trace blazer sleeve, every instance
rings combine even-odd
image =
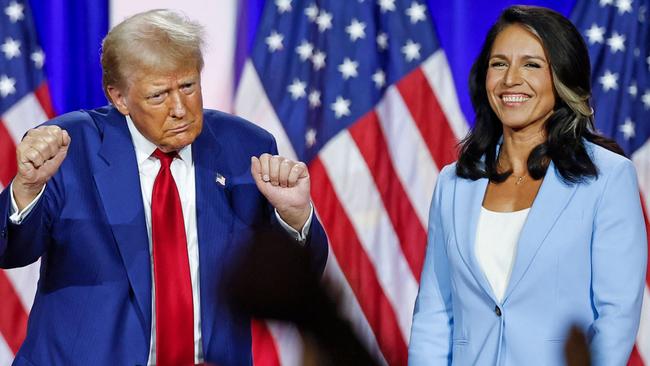
[[[11,184],[0,195],[0,268],[6,269],[25,266],[35,262],[45,251],[49,244],[51,237],[49,233],[48,226],[49,216],[47,212],[48,190],[47,188],[39,200],[34,206],[31,211],[20,225],[16,225],[10,222],[9,218],[11,211]]]
[[[451,363],[452,328],[453,322],[451,292],[450,272],[445,240],[442,225],[442,186],[445,182],[444,169],[438,179],[432,200],[428,228],[428,241],[419,290],[415,305],[409,348],[408,364],[412,366],[427,365],[447,365]],[[449,172],[449,166],[445,169]]]
[[[596,318],[590,331],[593,336],[591,343],[593,365],[625,365],[630,355],[638,328],[646,276],[647,256],[647,239],[636,174],[633,164],[626,159],[608,174],[605,187],[595,212],[591,245],[592,251],[592,281],[593,305],[596,312]]]
[[[324,271],[328,255],[328,240],[323,227],[318,219],[314,207],[314,213],[312,217],[312,221],[304,245],[310,255],[311,262],[310,267],[313,272],[320,276]],[[270,144],[267,150],[271,155],[278,155],[278,150],[277,145],[273,136],[269,134],[270,138]],[[271,219],[279,230],[285,233],[287,232],[277,221],[275,214],[271,214]],[[270,206],[270,211],[274,213],[274,208]]]
[[[328,254],[328,242],[326,234],[320,222],[314,213],[308,235],[305,245],[310,254],[311,262],[310,267],[313,272],[319,276],[323,273],[326,265]]]

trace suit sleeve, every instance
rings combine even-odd
[[[593,303],[596,313],[596,319],[590,332],[593,336],[591,343],[593,365],[626,365],[635,340],[638,329],[646,275],[647,255],[647,239],[636,174],[633,165],[628,159],[610,172],[594,218],[592,241],[592,283]]]
[[[420,287],[415,305],[409,348],[408,364],[412,366],[429,365],[446,365],[451,364],[452,327],[453,323],[450,272],[441,215],[442,186],[445,182],[444,169],[440,175],[435,189],[431,205],[428,227],[428,241],[423,269],[420,282]],[[448,166],[445,170],[451,169]]]
[[[11,184],[0,195],[0,268],[6,269],[25,266],[35,262],[45,251],[49,244],[51,238],[48,228],[49,216],[47,213],[47,188],[33,207],[31,211],[19,225],[15,225],[10,221],[11,209]]]
[[[312,221],[304,244],[310,255],[311,260],[310,267],[313,272],[319,275],[323,273],[327,261],[328,253],[328,241],[324,230],[315,213],[315,206],[314,209],[314,213],[312,217]],[[268,149],[268,152],[272,155],[277,155],[278,151],[275,139],[271,136],[271,144]],[[271,220],[273,221],[280,230],[287,231],[280,225],[274,213]],[[271,211],[275,213],[275,209],[271,207]]]
[[[310,254],[311,261],[310,268],[320,276],[323,272],[327,261],[328,253],[328,244],[327,237],[323,228],[315,214],[314,214],[305,245]]]

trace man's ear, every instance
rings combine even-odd
[[[125,115],[125,116],[129,114],[129,110],[126,103],[126,96],[124,92],[120,88],[110,85],[108,85],[106,90],[113,104],[118,110],[121,114]]]

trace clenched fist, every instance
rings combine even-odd
[[[17,147],[17,159],[18,171],[13,183],[13,194],[20,211],[31,202],[40,192],[47,181],[56,173],[66,156],[71,139],[66,131],[57,126],[43,126],[29,130]]]
[[[310,198],[310,181],[307,167],[304,163],[291,160],[278,155],[273,156],[266,153],[258,157],[251,157],[251,172],[259,190],[275,208],[282,219],[290,226],[299,232],[307,220],[311,211]]]

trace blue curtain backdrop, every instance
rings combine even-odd
[[[46,71],[56,113],[63,113],[82,108],[91,108],[104,105],[106,100],[101,89],[101,69],[99,65],[100,44],[108,28],[108,14],[109,2],[105,0],[30,0],[40,41],[47,56]],[[575,0],[549,0],[527,1],[498,0],[487,2],[474,0],[448,1],[429,0],[428,4],[442,45],[446,52],[453,75],[462,109],[470,123],[474,119],[467,88],[467,78],[474,58],[477,54],[486,32],[503,8],[515,4],[539,5],[549,7],[569,16],[575,4]],[[239,78],[242,64],[254,39],[258,22],[266,0],[241,0],[238,15],[241,27],[238,36],[238,46],[235,59],[235,81]]]
[[[30,0],[36,27],[41,45],[46,55],[46,73],[48,80],[54,108],[58,114],[83,108],[92,108],[104,105],[106,101],[101,88],[101,68],[99,64],[100,47],[101,41],[107,32],[108,28],[108,0]]]

